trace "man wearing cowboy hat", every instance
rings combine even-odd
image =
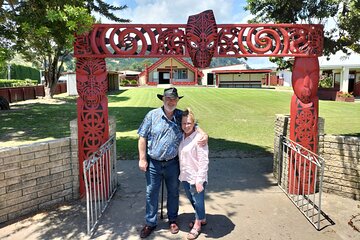
[[[176,108],[178,101],[184,96],[179,96],[176,88],[172,87],[164,90],[163,95],[157,94],[158,98],[163,101],[163,106],[159,108],[150,111],[145,117],[138,130],[139,138],[138,144],[139,156],[139,167],[141,171],[145,172],[147,185],[146,192],[146,224],[140,234],[140,238],[145,238],[150,235],[152,231],[157,227],[158,198],[162,180],[164,179],[167,190],[167,211],[169,222],[170,231],[174,234],[178,233],[179,229],[176,222],[179,206],[179,182],[178,178],[179,174],[178,147],[183,135],[181,128],[181,123],[182,111]],[[203,136],[199,144],[207,143],[209,137],[200,129],[199,129]]]

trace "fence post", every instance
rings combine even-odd
[[[283,152],[282,154],[283,147],[282,145],[283,135],[279,135],[279,147],[278,152],[279,150],[278,155],[278,172],[277,179],[278,185],[281,185],[282,168]]]

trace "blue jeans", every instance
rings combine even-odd
[[[195,218],[198,220],[202,220],[206,218],[205,211],[205,200],[204,202],[205,197],[205,193],[206,181],[203,185],[204,189],[202,192],[198,193],[197,193],[195,185],[192,185],[186,181],[183,181],[182,183],[186,194],[195,211]]]
[[[146,176],[146,181],[147,185],[146,190],[146,217],[145,215],[146,224],[150,226],[156,226],[157,224],[158,202],[162,179],[164,179],[166,187],[167,193],[167,213],[169,221],[174,221],[177,219],[179,206],[179,182],[178,178],[180,173],[179,166],[179,162],[177,156],[175,159],[168,161],[159,161],[152,159],[148,156],[148,168],[145,174]]]

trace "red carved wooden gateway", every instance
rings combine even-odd
[[[77,60],[76,66],[78,98],[77,102],[78,120],[79,155],[80,171],[82,171],[82,163],[108,139],[108,102],[106,94],[106,69],[105,58],[141,58],[178,57],[190,57],[195,67],[202,68],[209,67],[212,57],[295,57],[292,80],[294,92],[291,103],[291,115],[290,138],[315,153],[317,149],[317,143],[318,102],[317,93],[319,77],[319,69],[318,56],[322,55],[323,39],[323,25],[287,24],[217,24],[212,11],[210,10],[189,17],[187,24],[95,24],[91,32],[86,35],[78,36],[74,45],[74,53]],[[80,195],[84,194],[84,181],[80,179]],[[295,168],[296,176],[301,176],[301,171],[312,170]],[[310,191],[314,191],[314,186],[310,186]],[[299,177],[298,181],[303,181]]]

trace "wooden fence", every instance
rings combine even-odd
[[[30,99],[35,99],[38,97],[44,97],[45,95],[44,85],[39,85],[37,86],[21,87],[1,88],[0,89],[0,96],[4,97],[9,103],[10,103],[27,100]],[[66,83],[58,83],[54,94],[58,94],[62,93],[67,92],[67,88]]]

